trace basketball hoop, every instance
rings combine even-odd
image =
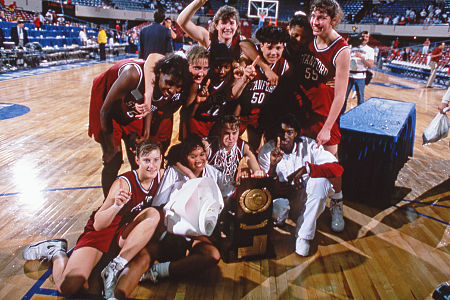
[[[259,21],[263,23],[265,20],[265,19],[268,15],[268,9],[266,8],[258,8],[258,13]]]
[[[264,24],[265,19],[268,15],[268,9],[266,8],[258,8],[258,13],[259,21],[258,28],[261,28]]]

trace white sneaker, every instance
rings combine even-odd
[[[158,282],[158,275],[159,275],[156,269],[155,265],[152,265],[149,269],[149,270],[144,273],[140,279],[140,282],[147,281],[145,280],[150,280],[151,282],[156,283]]]
[[[59,252],[63,252],[66,253],[67,249],[67,241],[64,239],[54,239],[50,240],[42,241],[31,244],[25,248],[23,252],[23,256],[24,260],[46,260],[51,261],[54,255]]]
[[[310,241],[305,239],[299,238],[299,236],[296,240],[296,244],[295,251],[298,255],[303,256],[308,256],[310,247]]]
[[[118,268],[117,264],[115,261],[111,261],[101,272],[101,276],[103,280],[104,288],[104,297],[107,299],[114,298],[114,289],[115,289],[120,271]]]
[[[330,203],[331,223],[331,227],[334,232],[341,232],[343,231],[345,226],[345,222],[343,216],[343,201],[341,200],[337,201],[333,199],[331,199]]]

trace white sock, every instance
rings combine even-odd
[[[118,270],[122,270],[127,264],[128,262],[129,261],[123,258],[119,255],[113,260],[113,261],[117,264]]]
[[[159,279],[160,278],[164,278],[169,277],[169,270],[170,260],[169,262],[165,262],[156,264],[153,266],[156,271],[157,271]]]
[[[342,191],[341,191],[338,193],[333,194],[329,197],[332,199],[336,201],[337,200],[342,200],[343,196]]]

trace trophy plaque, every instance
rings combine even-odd
[[[237,188],[236,196],[230,203],[228,210],[224,212],[223,221],[223,225],[225,236],[222,236],[221,250],[224,261],[229,262],[247,259],[245,260],[265,258],[273,256],[273,248],[268,236],[272,223],[272,197],[270,192],[270,188],[273,183],[271,178],[246,178],[242,180]]]

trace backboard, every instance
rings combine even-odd
[[[260,18],[260,14],[261,12],[265,12],[267,11],[265,18],[270,18],[277,19],[278,15],[278,2],[280,1],[270,0],[249,0],[248,7],[247,16],[250,17],[256,18]]]

